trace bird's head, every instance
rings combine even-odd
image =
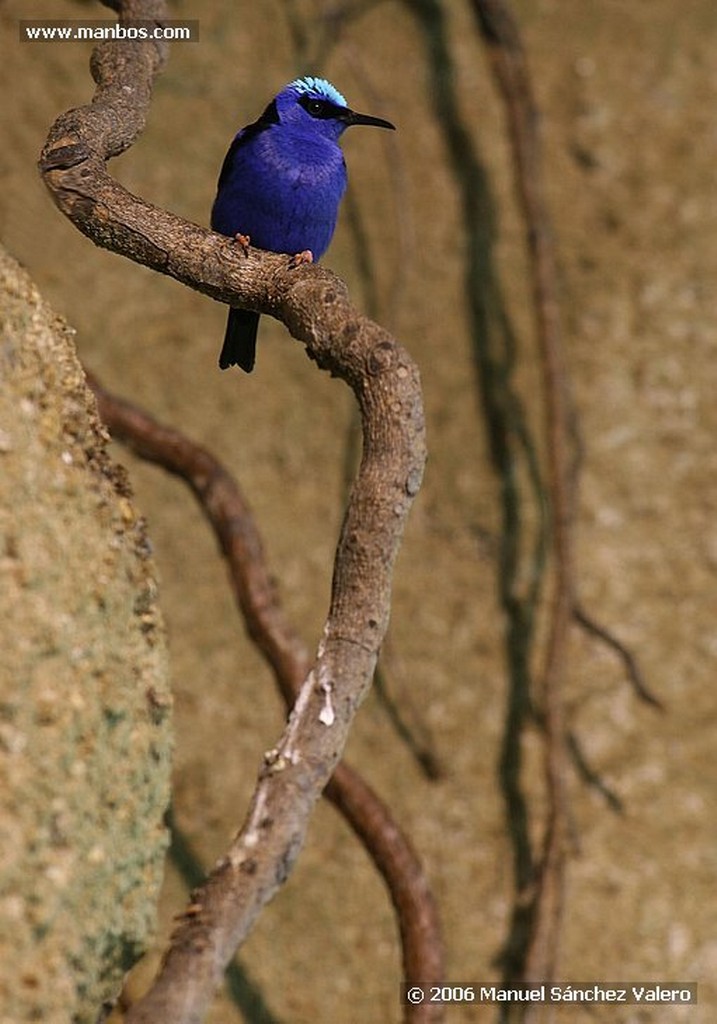
[[[312,77],[305,77],[293,81],[278,94],[274,101],[280,124],[304,131],[316,132],[325,137],[337,141],[345,129],[353,125],[371,125],[394,130],[395,126],[387,120],[369,115],[360,114],[349,108],[343,95],[332,85],[324,79]]]

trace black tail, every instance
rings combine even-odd
[[[256,342],[260,316],[254,312],[231,308],[229,313],[224,341],[219,360],[219,368],[224,369],[236,364],[247,373],[251,372],[255,364]]]

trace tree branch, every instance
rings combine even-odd
[[[590,616],[580,604],[576,603],[573,610],[574,618],[584,631],[598,639],[615,653],[623,664],[626,676],[638,698],[655,709],[665,712],[665,705],[652,691],[647,684],[635,656],[630,649],[615,636],[613,632]]]
[[[425,458],[424,423],[419,375],[415,364],[390,335],[351,307],[345,285],[321,267],[292,268],[285,256],[253,252],[248,259],[231,241],[147,204],[123,188],[106,172],[106,160],[126,150],[142,130],[154,81],[164,54],[153,42],[112,42],[102,44],[93,53],[92,70],[98,88],[91,104],[60,116],[51,129],[40,160],[41,173],[58,207],[97,244],[165,274],[215,298],[279,317],[306,346],[312,359],[352,386],[361,412],[364,449],[337,547],[329,612],[313,668],[304,681],[283,735],[265,757],[244,825],[184,915],[150,992],[130,1011],[128,1022],[198,1024],[225,968],[263,906],[286,880],[303,842],[311,809],[330,777],[345,745],[350,723],[369,686],[388,621],[392,571],[407,515],[421,482]],[[122,17],[163,19],[167,12],[160,0],[126,0],[121,7]]]
[[[562,691],[565,672],[567,639],[574,605],[573,530],[575,494],[570,470],[569,443],[570,406],[567,373],[564,363],[553,237],[544,186],[538,112],[518,25],[506,0],[473,0],[473,9],[490,56],[495,79],[505,104],[516,171],[516,186],[526,225],[536,315],[538,348],[543,378],[547,469],[552,521],[552,551],[555,576],[546,657],[541,684],[542,715],[546,737],[546,786],[550,805],[533,907],[532,934],[525,952],[523,978],[526,982],[547,981],[554,976],[562,915],[568,821],[565,788],[565,729]],[[525,1020],[534,1013],[532,1006]]]
[[[90,372],[87,379],[97,399],[100,416],[116,440],[123,442],[140,457],[156,464],[182,479],[193,491],[214,532],[228,568],[235,597],[249,633],[271,667],[286,703],[290,708],[310,668],[307,653],[285,617],[265,556],[262,541],[251,512],[237,482],[211,452],[195,443],[175,429],[164,426],[135,405],[108,392]],[[337,767],[323,794],[337,807],[365,847],[385,881],[397,913],[402,942],[404,980],[440,984],[443,980],[443,950],[436,907],[419,859],[388,808],[355,770],[342,761]],[[443,1019],[442,1006],[426,1004],[413,1006],[405,1006],[405,1024],[438,1024]]]

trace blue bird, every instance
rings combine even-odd
[[[260,249],[290,254],[300,263],[320,259],[327,249],[335,229],[339,206],[347,185],[346,164],[338,141],[345,129],[352,125],[373,125],[389,129],[396,127],[384,119],[353,112],[340,92],[324,79],[306,76],[290,83],[271,101],[257,121],[242,129],[235,137],[223,163],[211,216],[211,227],[219,233],[236,238],[246,248],[250,242]],[[259,313],[231,308],[219,364],[222,369],[235,365],[250,373],[254,365]]]

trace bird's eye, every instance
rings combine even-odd
[[[311,117],[319,119],[331,119],[337,117],[338,111],[336,105],[325,99],[304,95],[299,98],[298,102]]]

